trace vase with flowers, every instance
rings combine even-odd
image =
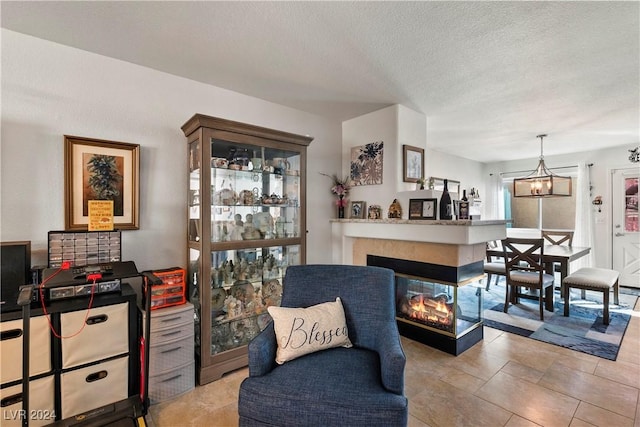
[[[336,204],[338,208],[338,218],[345,218],[345,208],[347,204],[346,196],[351,188],[350,178],[348,177],[341,179],[336,175],[321,174],[332,178],[333,184],[330,190],[333,194],[337,196]]]

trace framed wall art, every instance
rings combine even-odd
[[[409,204],[409,219],[426,219],[435,220],[437,213],[437,198],[426,198],[424,199],[410,199]]]
[[[383,157],[384,141],[378,141],[361,146],[351,147],[350,180],[354,186],[365,185],[371,185],[382,184],[383,180]]]
[[[424,172],[424,149],[407,145],[403,145],[403,181],[406,182],[415,182],[414,183],[423,178]]]
[[[89,219],[88,207],[90,200],[113,200],[114,228],[122,230],[139,228],[139,160],[140,146],[135,144],[64,135],[65,230],[87,230]]]
[[[357,219],[364,219],[366,210],[365,211],[366,206],[366,202],[362,201],[351,201],[349,204],[349,212],[350,218]]]

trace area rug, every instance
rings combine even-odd
[[[504,278],[497,286],[492,283],[489,291],[483,291],[484,325],[490,327],[610,360],[616,360],[619,349],[638,297],[632,292],[626,293],[621,289],[619,305],[613,305],[613,294],[609,310],[610,324],[605,326],[602,321],[602,293],[587,291],[586,298],[582,300],[580,290],[572,290],[569,318],[563,316],[564,306],[558,290],[554,297],[555,306],[554,313],[544,310],[544,321],[540,321],[538,301],[520,298],[520,304],[510,305],[508,313],[503,313],[505,293]]]

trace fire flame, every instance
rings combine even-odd
[[[442,324],[443,325],[450,325],[453,317],[447,305],[441,301],[428,298],[424,299],[424,295],[420,294],[417,298],[415,297],[410,300],[410,313],[408,313],[410,317],[418,320]]]

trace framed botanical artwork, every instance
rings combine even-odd
[[[409,204],[409,219],[426,219],[435,220],[437,213],[437,198],[427,198],[425,199],[410,199]]]
[[[414,183],[423,178],[424,172],[424,149],[407,145],[403,145],[403,181],[406,182],[415,182]]]
[[[349,204],[349,208],[350,218],[357,219],[364,219],[365,217],[365,212],[366,202],[362,201],[351,201]]]
[[[135,144],[64,135],[65,230],[87,230],[89,221],[89,201],[98,200],[113,200],[114,229],[139,229],[139,162],[140,146]]]

